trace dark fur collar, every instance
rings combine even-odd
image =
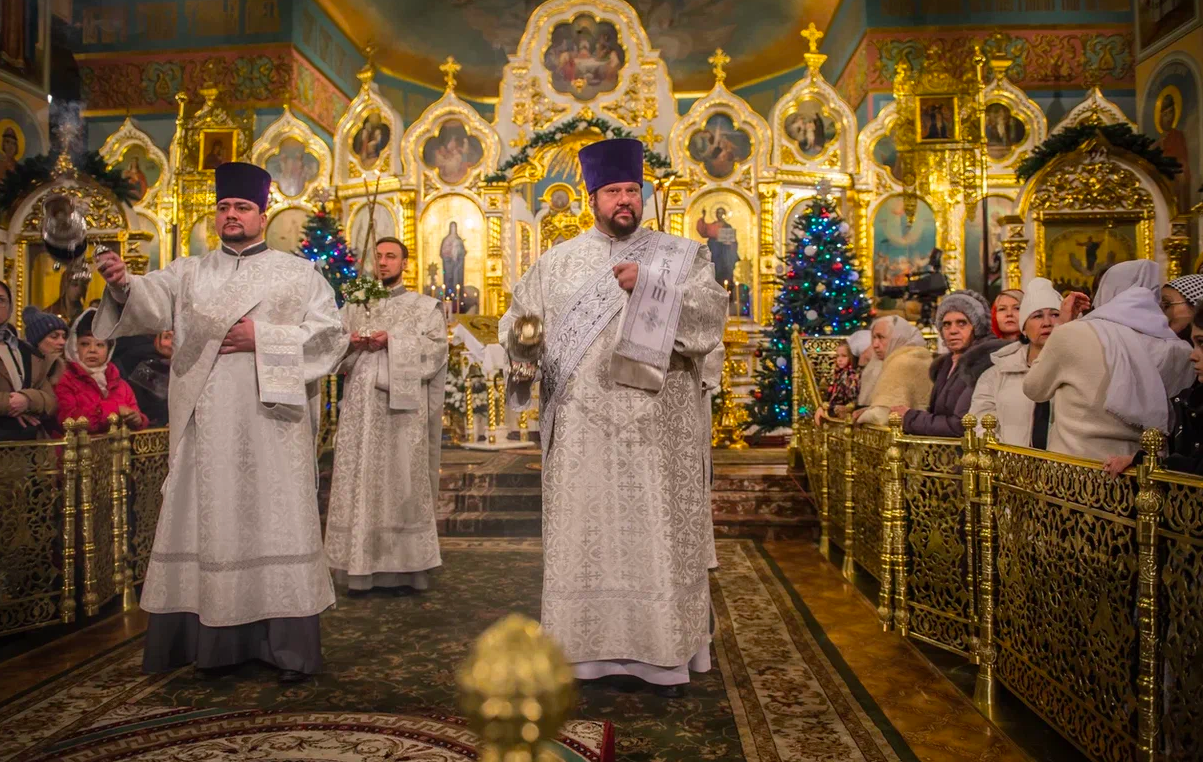
[[[957,365],[955,372],[971,386],[975,385],[979,377],[994,364],[990,355],[1012,342],[1000,339],[978,339],[962,356]],[[934,382],[952,360],[951,353],[945,353],[937,356],[936,360],[931,364],[929,372],[931,378]]]

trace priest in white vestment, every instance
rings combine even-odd
[[[322,670],[319,615],[336,601],[323,550],[316,492],[315,437],[317,380],[333,371],[348,346],[331,287],[309,260],[268,248],[263,239],[270,175],[254,165],[231,162],[216,169],[216,225],[223,244],[218,250],[173,261],[167,268],[141,276],[130,275],[116,253],[99,255],[98,268],[108,284],[93,329],[100,338],[174,331],[174,352],[169,383],[170,465],[140,606],[150,613],[143,662],[144,672],[165,672],[193,662],[201,670],[221,671],[256,658],[279,668],[281,682],[296,682]]]
[[[375,251],[376,275],[390,291],[389,297],[371,303],[370,312],[360,305],[346,304],[342,309],[343,325],[351,333],[350,350],[341,367],[347,377],[340,411],[326,532],[327,557],[337,582],[347,585],[352,596],[378,587],[400,594],[428,589],[428,570],[441,565],[436,519],[448,338],[443,306],[439,300],[405,289],[402,279],[409,252],[398,239],[380,238]]]
[[[540,431],[543,450],[543,626],[560,642],[579,679],[629,675],[651,684],[663,695],[680,696],[691,672],[710,669],[711,615],[708,569],[713,560],[713,535],[707,480],[709,418],[703,405],[702,363],[721,340],[728,295],[715,280],[707,249],[699,243],[642,228],[643,145],[637,140],[608,140],[581,149],[580,160],[597,226],[543,254],[515,286],[512,303],[498,329],[511,355],[510,402],[520,408],[530,403],[530,368],[509,333],[517,318],[537,316],[544,327],[540,374]]]

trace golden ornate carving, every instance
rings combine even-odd
[[[456,75],[463,67],[458,64],[453,56],[448,56],[443,64],[439,65],[439,70],[444,74],[445,88],[447,92],[453,91],[456,86]]]
[[[1032,195],[1028,210],[1141,210],[1154,208],[1153,197],[1143,186],[1135,172],[1113,161],[1090,161],[1083,153],[1078,159],[1060,162],[1042,178]]]
[[[748,333],[732,325],[734,319],[729,319],[722,340],[726,350],[720,383],[720,393],[721,403],[719,415],[712,421],[712,446],[717,448],[739,450],[746,449],[750,446],[744,441],[743,432],[748,420],[748,413],[744,406],[737,402],[732,388],[731,377],[734,371],[735,362],[732,358],[737,348],[745,346],[748,341]]]
[[[721,83],[725,81],[726,75],[724,68],[726,64],[730,63],[731,59],[721,48],[717,48],[714,53],[706,60],[711,64],[716,83]]]

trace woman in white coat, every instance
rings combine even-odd
[[[981,419],[986,414],[993,414],[999,423],[996,431],[1000,444],[1046,449],[1049,419],[1049,402],[1039,406],[1024,394],[1023,383],[1031,365],[1040,354],[1059,319],[1063,299],[1047,278],[1035,278],[1030,281],[1024,292],[1019,311],[1020,339],[991,354],[993,365],[982,373],[976,384],[969,413],[978,419],[978,432],[982,432]],[[1086,300],[1085,295],[1071,295],[1077,305],[1077,297]]]

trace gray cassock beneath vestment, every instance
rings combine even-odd
[[[326,533],[326,548],[330,566],[353,589],[408,586],[425,590],[426,571],[441,565],[436,519],[443,407],[448,346],[446,322],[441,301],[397,287],[388,298],[373,303],[370,319],[361,305],[343,305],[343,324],[349,332],[385,331],[389,337],[386,349],[375,352],[351,351],[341,366],[347,377],[340,411]]]
[[[718,344],[724,328],[726,293],[715,281],[707,249],[682,241],[693,255],[683,270],[679,316],[659,391],[615,384],[613,377],[614,352],[623,321],[617,312],[628,299],[610,271],[617,258],[648,263],[660,234],[641,228],[625,239],[612,239],[595,228],[544,253],[516,285],[511,306],[498,327],[504,342],[515,318],[535,314],[544,321],[546,342],[542,365],[540,430],[543,447],[543,516],[544,574],[541,622],[560,643],[581,678],[621,672],[664,684],[688,680],[686,665],[708,663],[710,599],[707,573],[713,557],[713,527],[706,481],[709,439],[701,380],[702,359]],[[520,408],[529,402],[530,384],[509,384],[510,401]],[[553,419],[548,421],[549,403],[557,395]],[[616,309],[594,309],[598,304],[618,304]],[[640,277],[656,277],[645,265]],[[626,669],[631,662],[649,669]]]
[[[257,657],[285,669],[316,673],[321,667],[317,614],[334,604],[335,597],[323,550],[316,492],[316,381],[331,372],[348,346],[331,287],[308,260],[258,245],[239,255],[219,248],[202,256],[177,259],[164,269],[131,279],[126,296],[107,288],[94,326],[98,338],[175,331],[169,388],[170,466],[140,606],[151,613],[143,669],[160,672],[194,661],[201,667],[224,666]],[[224,335],[244,316],[254,322],[255,352],[218,354]]]

